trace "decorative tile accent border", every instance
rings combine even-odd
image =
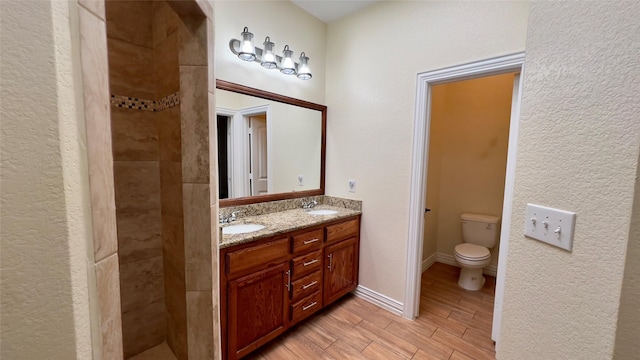
[[[176,106],[180,104],[180,93],[176,91],[176,93],[169,95],[158,100],[143,99],[113,94],[111,96],[111,105],[115,107],[126,108],[137,110],[157,112]]]
[[[156,106],[155,111],[161,111],[175,106],[180,104],[180,94],[181,93],[177,92],[175,93],[167,96],[160,99],[155,102]]]

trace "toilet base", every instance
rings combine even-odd
[[[458,282],[458,285],[464,289],[472,291],[476,291],[481,289],[484,285],[486,280],[483,276],[482,268],[471,268],[461,267],[460,271],[461,270]]]

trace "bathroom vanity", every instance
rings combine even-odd
[[[239,359],[276,337],[294,325],[353,290],[357,287],[359,255],[360,211],[356,210],[322,205],[336,214],[315,216],[302,209],[294,209],[238,219],[238,222],[263,224],[265,228],[255,232],[222,236],[220,255],[220,284],[222,345],[223,359]]]

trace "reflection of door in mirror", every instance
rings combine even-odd
[[[232,117],[218,114],[217,117],[217,132],[218,148],[219,188],[219,199],[225,199],[230,197],[232,184],[231,183],[231,149],[230,128]]]
[[[250,184],[251,191],[250,195],[263,195],[268,193],[268,171],[267,132],[267,126],[266,113],[249,117],[249,140],[251,148],[250,157]]]

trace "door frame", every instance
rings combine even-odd
[[[419,313],[421,283],[424,224],[424,211],[426,200],[428,154],[430,129],[431,87],[438,84],[471,79],[512,72],[523,72],[525,53],[521,52],[417,74],[416,106],[415,111],[411,180],[409,206],[409,230],[407,250],[405,299],[403,316],[408,319],[414,319]],[[497,272],[492,338],[498,344],[501,323],[506,265],[511,218],[511,208],[513,192],[520,108],[520,99],[522,95],[522,76],[516,79],[519,91],[512,103],[512,110],[510,124],[501,234],[500,238],[499,253],[504,255],[499,257]]]

